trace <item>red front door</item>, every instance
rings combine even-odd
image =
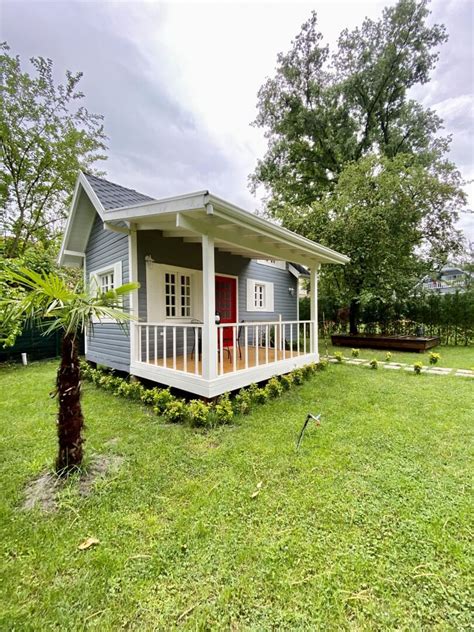
[[[237,280],[233,278],[215,275],[215,295],[216,311],[220,316],[220,323],[236,323],[237,315]],[[233,346],[233,342],[232,327],[223,329],[223,347],[229,347]]]

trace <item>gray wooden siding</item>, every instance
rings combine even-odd
[[[287,270],[282,270],[241,257],[222,252],[216,250],[215,257],[216,273],[238,276],[238,320],[264,321],[277,320],[280,314],[284,320],[296,320],[297,314],[297,279]],[[155,262],[198,270],[202,270],[202,253],[200,244],[185,243],[179,238],[163,238],[161,231],[139,231],[137,235],[138,267],[138,279],[141,286],[139,292],[139,312],[140,320],[147,320],[146,279],[146,266],[145,257],[149,255]],[[255,279],[274,283],[274,312],[247,312],[247,279]],[[294,290],[294,296],[288,291],[291,286]]]
[[[128,235],[104,230],[100,217],[96,214],[86,250],[86,277],[88,281],[90,273],[120,261],[122,265],[122,283],[129,282]],[[101,324],[94,324],[93,329],[88,337],[86,355],[87,359],[116,369],[129,372],[130,366],[130,338],[128,328],[124,331],[119,325],[112,323],[105,323]]]

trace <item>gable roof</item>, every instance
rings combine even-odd
[[[84,175],[100,202],[104,210],[115,208],[122,208],[137,204],[154,200],[155,199],[144,194],[90,174],[84,173]]]
[[[155,199],[136,191],[94,176],[79,172],[73,199],[65,230],[58,261],[60,265],[81,266],[96,213],[100,216],[105,229],[128,233],[131,225],[137,230],[160,230],[164,237],[180,238],[184,241],[201,241],[203,234],[213,238],[216,249],[252,259],[266,258],[289,261],[312,268],[323,263],[347,263],[350,259],[344,255],[304,237],[232,204],[212,194],[206,190],[159,199]]]

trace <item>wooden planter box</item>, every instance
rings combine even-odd
[[[357,348],[390,349],[404,351],[423,352],[440,344],[440,338],[436,337],[389,335],[374,334],[372,335],[358,334],[354,335],[346,334],[334,334],[331,336],[332,344],[336,346],[343,346]]]

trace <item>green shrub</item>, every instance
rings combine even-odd
[[[369,364],[370,368],[375,370],[378,369],[378,362],[376,358],[373,358],[370,362]]]
[[[153,398],[154,412],[157,414],[162,414],[166,407],[169,403],[176,399],[170,392],[169,388],[165,389],[156,389],[153,394]]]
[[[283,392],[283,387],[280,381],[276,377],[272,377],[267,383],[266,388],[267,393],[270,398],[275,398],[281,396]]]
[[[360,354],[360,350],[355,348],[354,347],[351,351],[351,353],[352,357],[357,358],[358,358]]]
[[[343,361],[343,353],[339,351],[334,353],[334,356],[337,361],[337,362],[342,363]]]
[[[304,380],[304,375],[302,370],[298,368],[299,369],[295,369],[291,372],[294,384],[299,385],[303,384]]]
[[[440,359],[441,357],[440,353],[430,352],[429,357],[429,363],[432,365],[436,365]]]
[[[390,362],[392,357],[392,353],[388,351],[387,351],[385,355],[385,360],[386,362]]]
[[[196,427],[204,427],[210,425],[210,410],[211,410],[209,405],[200,400],[191,400],[187,406],[187,412],[189,421],[191,426]]]
[[[267,402],[267,394],[264,388],[259,388],[257,384],[253,383],[249,385],[247,390],[250,396],[252,402],[259,403],[259,404]]]
[[[280,376],[280,382],[284,390],[289,390],[291,387],[293,383],[293,378],[291,374],[292,373],[288,374],[285,374]]]
[[[156,387],[155,387],[151,389],[144,389],[141,395],[141,400],[144,404],[149,405],[153,405],[154,401],[155,393],[159,391],[160,390]]]
[[[322,371],[327,369],[329,365],[329,363],[327,359],[323,358],[316,364],[316,367],[318,371]]]
[[[234,413],[228,392],[224,394],[220,396],[215,405],[214,408],[215,415],[218,423],[223,424],[229,423],[233,420]]]
[[[235,414],[242,414],[244,415],[249,413],[251,409],[251,397],[247,389],[241,389],[237,395],[234,398],[232,402],[233,408]]]
[[[305,365],[301,368],[303,375],[305,379],[309,379],[316,371],[316,364],[314,363],[310,363]]]
[[[415,362],[413,367],[414,369],[414,371],[418,376],[421,372],[423,367],[423,363],[420,361],[416,362]]]
[[[174,399],[167,404],[163,411],[163,415],[165,419],[169,422],[174,423],[178,423],[186,421],[187,417],[187,408],[186,403],[182,400],[178,399]]]

